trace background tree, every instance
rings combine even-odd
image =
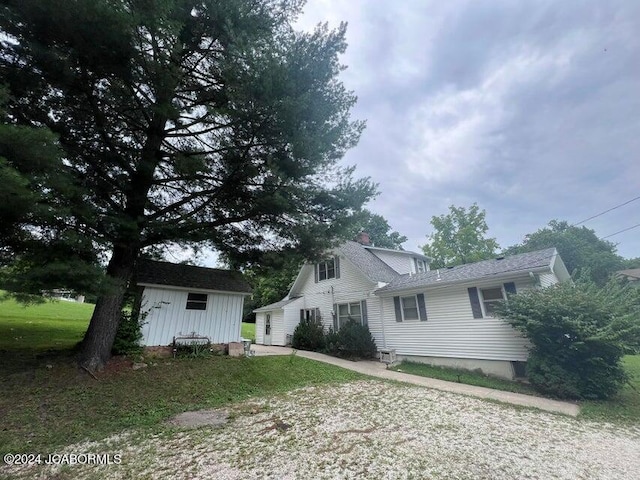
[[[435,231],[428,236],[428,243],[421,247],[425,255],[433,258],[431,268],[440,268],[474,262],[494,257],[499,246],[494,238],[486,238],[488,227],[485,220],[486,212],[481,210],[475,202],[468,210],[463,207],[450,206],[448,215],[432,216],[431,223]]]
[[[254,318],[252,311],[256,308],[277,302],[287,295],[301,267],[309,258],[300,252],[291,250],[272,254],[263,255],[260,261],[248,266],[244,271],[246,276],[253,288],[253,294],[251,299],[245,302],[245,318],[250,320]],[[375,245],[380,247],[394,249],[402,249],[401,245],[407,238],[392,230],[386,219],[382,216],[363,209],[346,231],[344,237],[351,240],[359,231],[366,231]]]
[[[161,0],[135,1],[79,0],[68,2],[49,0],[9,0],[3,3],[0,19],[0,71],[11,92],[6,108],[9,120],[15,126],[46,127],[56,134],[63,155],[56,172],[65,180],[60,186],[47,184],[43,189],[54,193],[47,206],[57,215],[36,217],[21,230],[37,232],[37,239],[60,238],[86,256],[88,265],[99,255],[109,258],[103,288],[82,345],[81,364],[90,370],[101,368],[109,356],[125,292],[141,250],[157,245],[208,243],[236,264],[258,258],[265,252],[288,248],[304,252],[322,249],[343,232],[354,214],[376,190],[368,179],[353,179],[353,168],[341,168],[337,163],[347,149],[356,144],[364,124],[350,120],[350,110],[357,98],[336,79],[341,69],[337,56],[345,50],[345,25],[332,32],[324,24],[311,33],[296,33],[290,25],[302,7],[298,0]],[[30,176],[26,164],[14,168]],[[67,268],[60,276],[74,277],[75,273]],[[29,265],[28,248],[20,254]]]
[[[522,253],[552,247],[556,248],[570,273],[580,270],[589,270],[590,277],[599,285],[604,285],[612,273],[619,269],[623,268],[623,260],[616,252],[615,245],[608,241],[599,239],[594,231],[583,226],[579,227],[570,225],[565,221],[551,220],[547,226],[533,233],[526,235],[523,243],[509,247],[503,253],[507,255]]]
[[[381,215],[373,213],[366,209],[363,210],[362,218],[357,221],[355,225],[357,231],[353,232],[356,234],[363,231],[368,233],[371,241],[377,247],[402,250],[402,244],[407,241],[407,237],[393,230],[386,219]]]

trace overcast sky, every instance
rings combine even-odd
[[[381,194],[368,207],[385,217],[394,229],[410,238],[404,248],[416,251],[431,230],[430,216],[446,213],[449,205],[468,206],[475,202],[487,211],[488,232],[505,248],[555,219],[577,222],[640,195],[640,1],[546,1],[308,0],[297,26],[306,30],[323,21],[336,28],[341,21],[348,21],[348,50],[341,60],[348,67],[341,80],[360,97],[353,116],[368,122],[358,146],[346,154],[345,164],[356,164],[358,176],[369,176],[378,183]],[[602,237],[640,223],[640,199],[585,224]],[[640,227],[611,237],[624,257],[640,257]]]

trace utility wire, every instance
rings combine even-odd
[[[573,224],[572,226],[576,226],[603,215],[609,212],[626,205],[632,202],[640,199],[640,196],[634,198],[611,208],[581,221]],[[606,238],[608,237],[604,237],[602,238]],[[621,232],[616,232],[619,233]],[[611,234],[614,235],[616,234]]]
[[[621,233],[622,233],[635,228],[640,227],[640,223],[637,224],[632,226],[616,232],[612,234],[602,237],[602,239],[608,238],[618,234]]]

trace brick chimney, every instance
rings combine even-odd
[[[356,242],[366,246],[370,246],[371,244],[370,238],[368,233],[364,232],[360,232],[353,241],[357,241]]]

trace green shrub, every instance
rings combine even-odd
[[[637,349],[640,342],[640,300],[639,290],[614,280],[601,289],[587,280],[578,279],[575,284],[567,283],[544,289],[530,289],[509,297],[508,301],[497,307],[497,313],[530,340],[531,346],[527,369],[530,382],[540,392],[557,397],[571,399],[606,399],[616,394],[628,379],[621,362],[624,355]]]
[[[141,328],[144,323],[144,314],[135,315],[123,310],[116,334],[112,349],[112,354],[117,355],[128,355],[142,352],[142,346],[139,344],[143,337]]]
[[[377,348],[374,340],[367,326],[362,325],[355,321],[351,320],[346,323],[336,332],[330,332],[325,339],[328,353],[341,357],[352,358],[374,358],[377,352]]]
[[[324,329],[320,320],[307,320],[305,319],[300,322],[294,331],[292,342],[293,349],[294,348],[302,350],[317,351],[323,350],[325,346],[325,334]]]

